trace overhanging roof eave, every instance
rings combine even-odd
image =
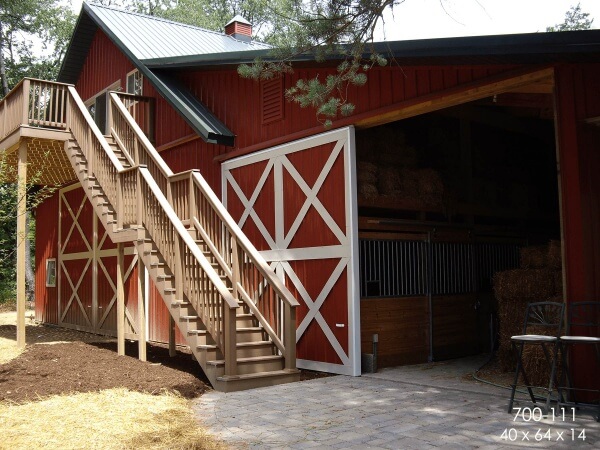
[[[434,61],[444,61],[450,58],[461,58],[472,63],[473,58],[483,58],[494,56],[498,63],[503,61],[507,63],[520,62],[531,56],[539,62],[558,61],[562,58],[574,55],[588,55],[596,53],[600,54],[600,29],[554,33],[535,33],[500,35],[458,37],[382,42],[373,43],[373,49],[384,56],[397,59],[425,61],[428,57]],[[147,59],[143,61],[149,68],[182,68],[249,63],[258,57],[267,60],[272,60],[269,49],[255,51],[192,55],[164,58]],[[308,53],[293,57],[293,62],[313,61],[314,57]],[[343,57],[340,55],[331,55],[328,59],[334,61]],[[371,53],[364,53],[367,58]]]

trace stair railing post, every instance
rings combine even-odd
[[[189,222],[190,220],[189,227],[190,229],[194,228],[194,220],[193,220],[196,209],[196,203],[194,187],[194,174],[192,171],[190,174],[189,193],[188,197],[189,205]]]
[[[284,354],[285,362],[285,369],[291,370],[296,369],[296,308],[284,301],[284,342],[285,350]]]
[[[231,282],[232,284],[232,294],[235,299],[238,300],[238,283],[240,280],[240,269],[239,250],[237,241],[236,237],[232,233],[231,238],[231,242],[232,272]]]
[[[25,78],[22,85],[23,93],[23,100],[22,123],[24,125],[29,125],[29,119],[30,113],[29,109],[30,97],[30,80],[27,78]]]
[[[176,293],[176,300],[183,300],[184,288],[183,278],[184,270],[184,253],[182,250],[181,236],[176,233],[174,237],[174,259],[175,263],[173,268]],[[167,199],[169,204],[173,205],[172,181],[168,180],[167,183]],[[195,308],[196,306],[195,299],[189,298],[189,300]]]
[[[136,222],[139,227],[143,227],[144,217],[144,204],[145,202],[143,198],[138,198],[136,202],[137,206],[137,220]],[[141,175],[139,169],[136,172],[136,195],[141,196],[142,190]]]
[[[117,218],[116,216],[117,222],[117,229],[123,229],[123,214],[124,210],[123,206],[124,202],[123,185],[124,184],[122,180],[123,173],[121,172],[117,174],[117,201],[116,210]]]
[[[237,341],[236,322],[237,308],[232,308],[224,304],[224,313],[225,329],[224,327],[225,335],[225,376],[231,376],[229,377],[237,376]]]

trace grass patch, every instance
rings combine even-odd
[[[122,389],[111,389],[98,392],[55,396],[44,400],[22,404],[0,403],[0,428],[3,434],[0,440],[0,448],[13,450],[38,448],[51,449],[159,449],[222,450],[228,448],[207,434],[194,419],[188,401],[174,394],[149,395]]]
[[[19,356],[23,351],[24,349],[17,348],[15,340],[8,339],[0,337],[0,364],[4,364]]]

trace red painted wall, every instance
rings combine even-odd
[[[36,244],[35,267],[35,312],[36,320],[48,323],[58,324],[57,291],[58,287],[46,287],[46,259],[51,258],[58,259],[58,217],[57,213],[58,207],[58,192],[57,192],[38,206],[35,212],[36,218]]]
[[[566,290],[567,303],[600,299],[600,227],[600,129],[585,123],[585,119],[600,116],[600,63],[586,65],[565,65],[556,68],[556,91],[558,148],[562,202],[562,220],[565,258]],[[575,347],[573,363],[577,385],[588,386],[595,383],[600,389],[598,374],[599,367],[594,365],[595,358],[591,349]],[[600,336],[600,327],[596,332],[596,336]]]

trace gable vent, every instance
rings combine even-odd
[[[270,80],[264,80],[261,84],[262,114],[262,124],[265,125],[283,119],[284,104],[283,87],[283,77]]]

